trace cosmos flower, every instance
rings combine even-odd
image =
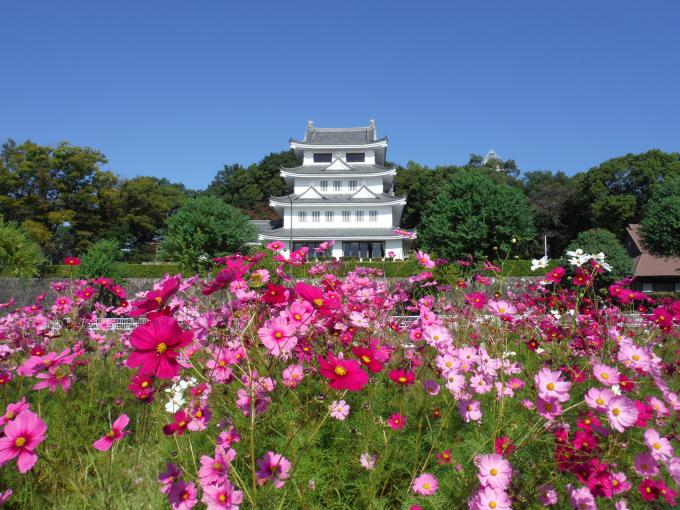
[[[333,401],[333,403],[329,405],[330,416],[336,419],[341,421],[346,419],[349,414],[350,406],[343,399],[338,401]]]
[[[131,335],[130,342],[134,350],[128,357],[127,364],[131,367],[140,367],[140,373],[144,375],[153,375],[158,378],[171,379],[179,374],[180,369],[177,359],[179,350],[191,343],[193,335],[190,330],[184,331],[172,317],[160,315],[152,320],[137,327]]]
[[[20,473],[25,473],[33,468],[38,459],[35,449],[45,440],[47,427],[44,421],[36,414],[29,410],[24,410],[14,419],[6,424],[3,430],[3,435],[0,439],[0,467],[16,457],[17,459],[17,467]]]
[[[93,448],[94,448],[100,451],[108,451],[116,441],[123,439],[125,435],[129,434],[129,431],[124,431],[129,422],[129,417],[123,413],[114,421],[109,432],[93,443]]]
[[[257,482],[261,485],[269,481],[273,483],[275,488],[279,489],[284,486],[285,481],[290,475],[290,471],[292,467],[291,463],[283,455],[270,451],[257,460],[258,471],[257,472]]]
[[[509,462],[498,454],[488,454],[479,456],[476,460],[478,471],[477,475],[481,485],[485,487],[490,487],[503,490],[507,489],[511,480],[512,470]]]
[[[336,358],[333,354],[329,352],[326,359],[319,355],[317,359],[319,364],[319,371],[325,378],[329,379],[331,388],[338,390],[360,391],[368,384],[369,376],[360,367],[359,363],[354,359],[346,360]]]
[[[423,495],[427,496],[432,495],[436,493],[438,489],[438,482],[437,478],[433,475],[429,473],[423,473],[417,477],[413,480],[412,489],[415,494]]]

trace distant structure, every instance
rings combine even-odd
[[[283,220],[281,227],[268,229],[262,224],[257,225],[260,242],[280,241],[289,250],[309,246],[308,257],[316,257],[315,250],[323,241],[335,240],[331,251],[322,255],[336,257],[355,257],[363,259],[402,258],[408,253],[415,234],[401,230],[397,227],[407,199],[394,195],[393,188],[396,169],[385,166],[387,138],[377,138],[375,123],[372,119],[367,127],[335,128],[318,128],[309,120],[303,140],[290,139],[290,146],[297,156],[299,167],[281,169],[281,175],[292,190],[290,195],[270,198],[270,204]]]
[[[641,241],[638,224],[632,224],[627,227],[627,235],[625,246],[629,253],[634,259],[634,279],[630,288],[644,292],[673,292],[680,293],[680,257],[657,257],[648,252]]]
[[[485,165],[490,162],[495,163],[496,172],[500,172],[502,170],[501,166],[502,160],[492,148],[487,153],[482,162],[482,165]]]

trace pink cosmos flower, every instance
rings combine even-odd
[[[513,315],[517,313],[517,308],[512,304],[506,301],[502,300],[490,300],[487,304],[488,309],[498,315]]]
[[[158,480],[161,484],[161,489],[159,490],[163,493],[169,493],[174,483],[181,478],[182,473],[180,467],[173,463],[167,462],[166,465],[166,471],[159,474]]]
[[[55,392],[58,387],[61,387],[64,392],[69,391],[75,378],[72,372],[71,364],[61,363],[52,367],[51,365],[46,372],[37,373],[36,378],[41,380],[33,386],[33,390],[49,388],[50,392]]]
[[[558,400],[552,400],[552,401],[541,399],[543,398],[538,397],[536,401],[536,408],[539,415],[546,419],[550,421],[561,415],[563,410],[561,405]]]
[[[258,335],[263,344],[273,356],[281,356],[290,352],[297,344],[298,339],[295,335],[296,329],[295,325],[289,324],[285,316],[280,316],[266,322],[258,331]]]
[[[231,448],[225,449],[217,445],[214,451],[214,457],[203,455],[200,460],[201,466],[198,473],[199,479],[202,486],[219,484],[224,482],[227,478],[231,464],[236,456],[236,451]]]
[[[416,258],[419,264],[426,268],[432,268],[436,267],[434,262],[428,254],[418,250],[416,253]]]
[[[440,385],[435,381],[430,379],[423,381],[423,386],[425,390],[429,395],[434,396],[438,395],[440,391]]]
[[[317,359],[319,363],[319,371],[321,375],[330,380],[330,387],[337,390],[341,390],[346,389],[350,391],[360,391],[368,384],[369,376],[360,367],[359,363],[354,359],[345,360],[337,358],[329,352],[326,359],[319,355]]]
[[[0,493],[0,507],[6,503],[9,499],[13,493],[13,489],[8,489]]]
[[[619,432],[623,433],[625,429],[635,425],[638,417],[638,411],[632,400],[623,396],[615,396],[610,401],[607,408],[607,416],[611,427]]]
[[[387,421],[388,425],[394,430],[402,431],[406,424],[406,417],[398,413],[394,413]]]
[[[644,434],[644,439],[645,443],[650,450],[650,452],[653,458],[658,461],[663,461],[670,460],[674,455],[673,447],[668,439],[659,435],[657,431],[653,429],[647,429]]]
[[[645,452],[640,454],[636,456],[634,463],[634,467],[637,472],[642,476],[654,477],[659,474],[659,465],[651,455],[651,454]]]
[[[300,364],[290,364],[287,368],[283,370],[282,377],[282,381],[284,385],[289,388],[293,388],[297,387],[304,377],[304,367]]]
[[[412,491],[416,494],[427,496],[432,495],[436,493],[438,489],[438,482],[437,478],[433,475],[429,473],[423,473],[414,479],[412,486]]]
[[[482,417],[481,406],[480,401],[465,400],[461,400],[458,405],[458,410],[461,416],[466,423],[473,421],[480,422]]]
[[[504,490],[508,488],[511,480],[512,470],[509,462],[501,455],[495,454],[480,455],[476,460],[476,464],[478,468],[478,478],[482,486]]]
[[[353,347],[352,352],[370,372],[375,373],[379,373],[383,369],[383,365],[378,358],[379,356],[379,352],[371,348],[359,347]]]
[[[243,500],[243,492],[235,489],[233,485],[229,480],[225,480],[224,484],[203,486],[203,496],[201,500],[206,506],[206,510],[238,510]]]
[[[614,397],[614,393],[610,390],[606,388],[590,388],[586,394],[585,397],[586,404],[590,407],[598,411],[602,412],[606,411],[610,401]]]
[[[167,435],[171,435],[176,433],[179,436],[183,435],[188,426],[191,417],[187,415],[185,411],[180,410],[174,414],[174,423],[166,424],[163,428],[163,432]]]
[[[373,470],[376,462],[378,458],[378,454],[371,455],[368,453],[362,453],[360,457],[360,462],[361,466],[368,470]]]
[[[232,378],[232,371],[230,366],[238,363],[239,359],[237,356],[237,352],[226,346],[222,345],[220,346],[216,346],[209,350],[211,357],[206,363],[206,367],[211,371],[209,373],[214,381],[219,382],[229,382]]]
[[[597,510],[595,499],[588,487],[582,487],[575,489],[568,483],[567,489],[573,508],[581,510]]]
[[[483,309],[486,304],[488,300],[485,294],[480,292],[476,292],[474,293],[466,294],[465,299],[466,303],[470,305],[474,308],[478,310]]]
[[[168,493],[168,500],[173,510],[191,510],[197,503],[197,490],[195,484],[192,482],[186,482],[182,480],[179,480],[172,485],[170,490]]]
[[[30,405],[26,401],[25,397],[22,397],[18,402],[14,403],[9,403],[6,408],[5,414],[0,417],[0,428],[15,419],[20,414],[30,408]]]
[[[271,481],[277,489],[283,487],[286,479],[290,476],[291,464],[283,455],[270,451],[257,460],[258,471],[257,472],[257,480],[258,484],[262,485],[268,481]]]
[[[180,370],[177,360],[178,351],[192,342],[193,335],[191,331],[184,331],[172,317],[161,315],[152,320],[137,327],[131,334],[130,343],[135,350],[128,356],[127,364],[131,367],[140,367],[140,373],[146,375],[154,375],[159,378],[170,379],[178,375]]]
[[[341,421],[346,419],[349,414],[350,406],[343,400],[335,401],[329,406],[330,416],[336,419]]]
[[[488,486],[480,488],[480,489],[472,499],[470,506],[471,510],[511,510],[511,500],[504,490]]]
[[[94,448],[100,451],[108,451],[112,446],[114,442],[122,439],[126,435],[130,432],[123,431],[129,422],[129,417],[122,413],[113,423],[111,429],[109,432],[93,443],[93,448]]]
[[[559,371],[552,371],[548,368],[543,367],[534,377],[534,381],[538,391],[538,395],[543,399],[548,401],[555,400],[561,402],[565,402],[569,400],[569,392],[572,383],[561,379],[562,373]]]
[[[615,385],[619,383],[619,374],[616,369],[600,363],[594,363],[593,368],[593,373],[596,378],[603,384],[610,386]]]
[[[552,485],[542,485],[539,489],[539,499],[542,505],[546,506],[550,506],[558,504],[558,493]]]
[[[409,372],[402,370],[392,370],[389,374],[389,378],[396,383],[403,386],[413,384],[415,379],[415,372]]]
[[[7,423],[3,431],[3,437],[0,437],[0,466],[4,465],[12,459],[17,458],[17,467],[20,473],[25,473],[33,468],[38,459],[35,450],[45,439],[45,433],[48,427],[41,418],[36,414],[29,410],[25,410],[18,415],[15,419]]]

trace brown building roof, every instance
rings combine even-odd
[[[631,224],[626,228],[630,238],[626,244],[629,251],[634,258],[634,277],[680,277],[680,258],[672,257],[667,258],[654,256],[647,251],[640,238],[638,224]]]

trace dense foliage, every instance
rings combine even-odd
[[[585,283],[567,279],[561,266],[548,269],[541,283],[517,288],[497,276],[499,267],[467,259],[456,264],[456,280],[434,281],[431,271],[447,267],[419,252],[422,274],[390,287],[377,270],[361,268],[340,279],[329,261],[318,265],[307,283],[288,281],[289,266],[303,259],[278,254],[221,258],[214,277],[203,279],[167,275],[146,293],[125,302],[125,292],[106,281],[69,280],[53,284],[54,294],[23,308],[3,303],[0,321],[0,389],[4,397],[0,418],[0,500],[13,508],[138,508],[209,509],[270,508],[488,510],[559,508],[637,510],[675,506],[680,479],[678,365],[680,301],[654,301],[620,283],[610,286],[606,297],[594,290],[605,257],[581,252],[574,265],[588,276]],[[112,317],[141,319],[131,332],[111,330]],[[99,301],[105,287],[119,298],[111,307]]]
[[[521,190],[493,182],[490,178],[473,171],[463,171],[455,174],[427,206],[423,213],[418,234],[420,243],[427,249],[439,256],[455,259],[471,255],[494,257],[496,249],[506,250],[512,244],[516,244],[525,251],[535,236],[531,210]]]
[[[117,240],[103,239],[98,241],[90,247],[82,259],[78,274],[86,278],[106,277],[115,280],[120,280],[122,273],[119,264],[121,257],[121,247]]]
[[[40,247],[20,228],[16,224],[9,222],[5,222],[0,215],[0,274],[7,276],[29,277],[38,276],[42,268],[47,262]]]
[[[643,217],[640,225],[640,229],[644,244],[651,252],[663,256],[680,256],[680,174],[670,177],[654,185],[650,192],[650,197],[643,210]]]
[[[248,218],[238,209],[213,196],[202,196],[187,200],[173,215],[168,218],[161,248],[161,256],[164,260],[177,261],[183,270],[193,272],[204,272],[212,263],[212,258],[243,250],[247,242],[253,241],[256,236],[255,230]]]

